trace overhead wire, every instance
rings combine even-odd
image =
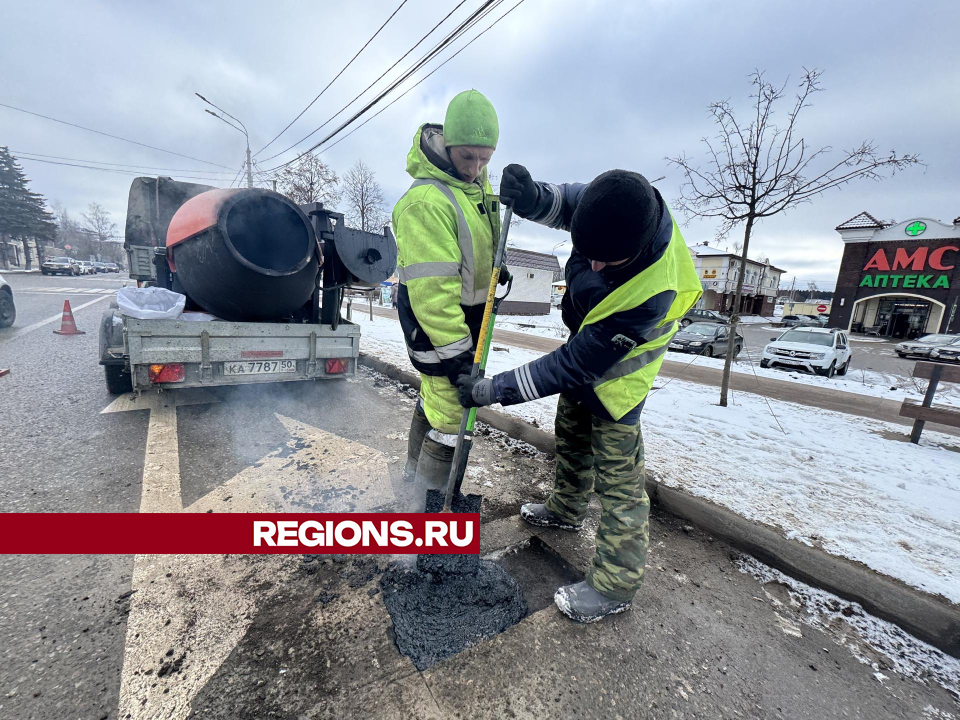
[[[233,171],[219,171],[196,168],[192,169],[159,167],[125,163],[116,163],[101,161],[81,159],[15,150],[8,151],[18,157],[24,157],[29,159],[44,158],[96,165],[105,165],[123,168],[138,168],[144,170],[155,170],[175,172],[198,173],[204,173],[218,175],[229,175]]]
[[[4,103],[0,103],[0,107],[4,107],[12,110],[55,122],[96,134],[111,138],[161,152],[210,165],[223,168],[232,171],[232,168],[220,164],[150,145],[112,134],[90,128],[17,107]]]
[[[303,157],[330,140],[368,111],[425,65],[476,24],[478,20],[486,16],[505,0],[486,0],[481,7],[462,22],[432,49],[378,95],[324,138],[294,158],[267,171],[275,172],[298,161]]]
[[[55,161],[36,158],[21,158],[28,161],[61,166],[66,166],[111,173],[134,177],[143,175],[143,173],[132,170],[101,167],[96,166]],[[216,182],[225,182],[225,178],[202,177],[180,174],[170,176],[184,179],[195,180],[202,180]]]
[[[321,154],[331,149],[378,116],[431,76],[448,62],[452,60],[494,26],[502,20],[526,0],[519,0],[514,6],[456,52],[435,68],[429,73],[376,113],[345,135],[318,153]],[[497,3],[499,5],[503,0]]]
[[[341,114],[376,84],[417,48],[463,5],[467,0],[461,0],[452,10],[437,23],[414,45],[402,56],[389,67],[344,106],[322,124],[302,138],[283,150],[269,157],[263,159],[264,163],[276,158],[293,149],[311,137]]]
[[[341,76],[380,33],[409,0],[403,0],[400,4],[387,19],[337,74],[303,110],[279,133],[270,141],[254,154],[255,157],[281,137],[293,124],[303,116],[337,79]]]

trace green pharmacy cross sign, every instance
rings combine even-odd
[[[910,236],[918,236],[924,232],[926,228],[926,223],[919,221],[915,221],[905,228],[906,234]]]

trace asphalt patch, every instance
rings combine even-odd
[[[418,670],[422,670],[500,633],[519,622],[528,614],[522,589],[506,570],[493,561],[481,560],[476,571],[462,574],[410,571],[394,568],[383,576],[381,583],[383,599],[392,620],[394,638],[400,652],[410,658]]]

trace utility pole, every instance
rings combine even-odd
[[[244,124],[238,119],[217,106],[198,93],[194,94],[206,103],[220,112],[221,114],[215,113],[207,109],[204,111],[244,134],[246,141],[246,159],[245,164],[248,188],[253,188],[252,171],[252,162],[249,141],[249,136]],[[240,128],[227,120],[224,115],[236,121],[240,126]]]
[[[789,296],[789,301],[792,303],[794,300],[794,291],[796,279],[795,275],[792,280],[791,285]]]

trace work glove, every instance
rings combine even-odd
[[[503,204],[513,208],[518,214],[523,215],[531,212],[535,209],[539,194],[537,187],[529,172],[523,165],[512,164],[504,168],[500,185],[500,199]]]
[[[501,265],[500,273],[498,277],[498,285],[504,286],[508,284],[512,279],[512,275],[509,271],[508,267],[505,263]]]
[[[474,362],[474,350],[463,352],[451,358],[441,360],[441,367],[445,375],[452,385],[456,386],[461,376],[465,375],[469,376]]]
[[[486,378],[472,378],[468,373],[458,378],[457,382],[459,403],[465,408],[482,407],[496,402],[492,379]]]

